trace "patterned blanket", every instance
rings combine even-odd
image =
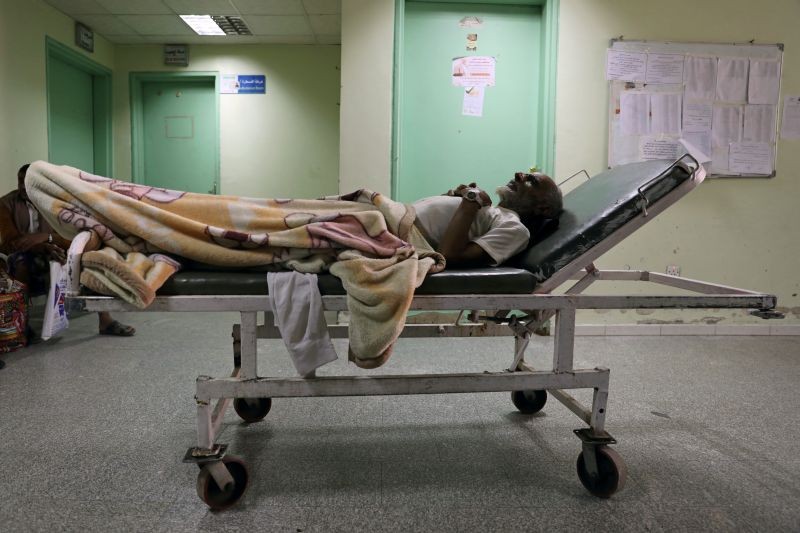
[[[328,271],[341,279],[347,292],[350,315],[350,359],[363,368],[374,368],[386,361],[402,329],[413,294],[428,273],[444,269],[444,257],[434,252],[415,228],[413,208],[367,190],[316,200],[263,199],[190,193],[145,186],[98,176],[73,168],[40,161],[32,164],[26,175],[27,194],[49,224],[68,240],[89,229],[94,237],[83,256],[81,282],[96,292],[116,296],[143,308],[151,303],[159,287],[181,267],[181,258],[217,266],[246,268],[271,264],[304,272]]]

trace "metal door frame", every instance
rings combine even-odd
[[[219,73],[215,71],[195,71],[191,72],[130,72],[131,142],[131,175],[133,183],[144,183],[144,107],[142,99],[142,88],[145,82],[160,82],[164,83],[186,81],[214,81],[214,116],[215,124],[214,147],[215,160],[214,171],[214,189],[218,194],[220,190],[220,162],[221,158],[220,149],[220,86]]]
[[[48,160],[52,160],[52,148],[53,144],[50,103],[50,89],[49,82],[51,74],[51,60],[57,59],[79,70],[88,74],[92,77],[93,127],[93,173],[108,176],[113,173],[112,84],[112,71],[70,47],[46,35],[45,41],[46,63],[46,80]]]

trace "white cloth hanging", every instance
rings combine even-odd
[[[275,318],[275,324],[279,330],[298,374],[303,377],[312,377],[317,368],[336,359],[337,355],[328,332],[316,275],[291,271],[284,272],[268,272],[267,277],[270,305]]]

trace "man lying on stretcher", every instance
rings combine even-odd
[[[498,206],[494,207],[488,194],[473,183],[459,186],[444,195],[425,198],[414,203],[417,217],[415,224],[432,247],[445,256],[448,266],[469,267],[498,266],[524,249],[544,220],[556,219],[562,210],[562,194],[555,182],[547,175],[540,173],[524,173],[518,172],[511,181],[495,190],[500,197]]]
[[[538,237],[530,221],[560,212],[560,195],[553,181],[539,174],[520,174],[500,190],[500,207],[491,207],[488,194],[459,186],[450,198],[446,196],[421,202],[419,226],[412,226],[416,209],[364,189],[320,200],[256,199],[234,196],[218,196],[166,190],[105,178],[75,169],[37,161],[26,172],[25,188],[32,201],[56,231],[72,239],[88,229],[92,240],[81,256],[80,283],[98,294],[117,297],[141,309],[149,306],[166,280],[181,268],[180,258],[217,267],[241,269],[273,264],[304,273],[329,272],[343,282],[350,312],[349,349],[353,361],[365,368],[374,368],[387,359],[402,328],[415,291],[429,274],[444,269],[445,258],[458,267],[499,264],[524,248],[530,236]],[[423,228],[431,241],[426,241],[417,227]]]

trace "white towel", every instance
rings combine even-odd
[[[275,325],[279,328],[283,340],[299,375],[303,377],[312,377],[316,368],[336,359],[337,355],[328,333],[316,275],[289,271],[285,272],[268,272],[267,278],[271,309],[275,318]]]

